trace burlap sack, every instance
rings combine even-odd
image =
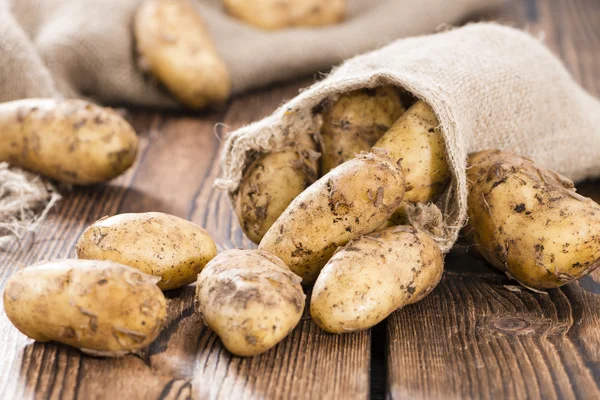
[[[283,149],[295,134],[306,131],[319,132],[318,119],[311,110],[329,96],[361,88],[392,84],[405,89],[431,105],[440,121],[453,178],[449,189],[435,205],[413,209],[411,216],[414,223],[425,227],[437,239],[444,252],[452,247],[466,219],[467,180],[465,171],[468,152],[490,148],[506,149],[530,157],[545,167],[553,169],[576,181],[600,174],[600,102],[584,91],[572,78],[559,61],[536,39],[521,31],[494,24],[473,24],[465,27],[433,35],[400,40],[381,49],[346,61],[326,78],[307,89],[263,120],[235,131],[227,138],[222,155],[223,176],[215,185],[234,195],[250,156],[259,152],[275,152]]]

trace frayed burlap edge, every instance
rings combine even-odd
[[[10,166],[3,161],[0,165],[0,250],[6,250],[13,241],[22,239],[28,233],[35,231],[40,222],[44,220],[51,209],[61,198],[54,187],[38,176]]]

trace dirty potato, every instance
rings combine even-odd
[[[272,348],[289,334],[298,323],[304,310],[305,298],[299,279],[281,260],[271,254],[257,250],[233,250],[221,253],[208,264],[199,275],[196,291],[196,307],[205,322],[221,339],[224,345],[231,353],[241,356],[252,356],[260,354]]]
[[[217,52],[203,20],[189,0],[145,0],[137,9],[134,19],[134,33],[140,58],[140,66],[152,74],[183,104],[192,109],[199,109],[211,104],[223,103],[230,95],[230,79],[227,67]]]
[[[198,274],[209,261],[216,256],[217,250],[215,243],[205,230],[191,222],[171,215],[156,212],[128,213],[100,219],[84,231],[76,246],[79,259],[108,260],[133,267],[147,274],[159,277],[158,287],[163,290],[175,289],[189,284],[195,281]]]
[[[341,333],[367,329],[379,323],[394,311],[404,306],[421,300],[439,283],[443,270],[443,256],[436,242],[421,230],[408,226],[397,226],[363,236],[350,242],[344,247],[337,251],[322,270],[314,286],[311,298],[310,310],[313,320],[324,330],[334,333]]]
[[[308,135],[302,135],[298,141],[287,150],[263,155],[251,164],[245,172],[235,199],[235,211],[243,231],[249,239],[256,243],[260,242],[263,236],[296,196],[313,183],[317,178],[317,162],[318,156],[314,140]]]
[[[344,94],[328,108],[323,117],[323,124],[321,130],[322,146],[321,173],[325,174],[342,163],[355,157],[363,151],[369,151],[374,144],[392,125],[405,111],[398,93],[396,89],[391,87],[382,87],[374,89],[363,89]]]
[[[576,193],[572,182],[556,173],[543,169],[530,160],[510,153],[498,151],[485,151],[471,154],[467,174],[469,183],[468,204],[469,221],[465,231],[475,250],[479,251],[490,263],[524,286],[534,289],[545,289],[558,287],[587,275],[598,266],[600,258],[600,205]]]
[[[229,14],[251,25],[264,29],[273,30],[296,26],[317,26],[334,24],[343,20],[346,13],[346,0],[330,0],[326,1],[320,0],[223,0],[224,5]]]
[[[422,101],[416,101],[373,146],[388,150],[390,158],[400,161],[404,172],[406,189],[404,198],[404,202],[425,203],[432,201],[445,190],[450,181],[450,174],[443,137],[440,131],[438,120],[430,106]],[[401,209],[400,214],[404,213]]]
[[[259,249],[272,253],[283,260],[293,272],[302,277],[305,284],[313,283],[322,268],[339,246],[345,245],[348,241],[375,230],[389,218],[401,202],[404,192],[404,179],[401,167],[382,152],[362,154],[332,170],[296,197],[284,212],[276,221],[262,239]]]
[[[138,141],[135,131],[120,115],[108,108],[103,108],[85,101],[76,100],[28,99],[9,102],[0,104],[0,129],[2,136],[0,143],[0,161],[6,161],[13,165],[65,183],[85,185],[110,180],[121,174],[133,164],[137,153]]]
[[[145,348],[158,336],[166,315],[166,299],[156,284],[157,278],[142,273],[130,267],[107,261],[73,260],[69,259],[32,266],[19,271],[7,281],[4,293],[4,306],[7,316],[17,329],[33,339],[41,342],[56,341],[76,347],[89,354],[103,356],[119,356]]]

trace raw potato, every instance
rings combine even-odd
[[[321,173],[325,174],[342,163],[355,157],[363,151],[369,151],[374,144],[392,125],[405,111],[398,93],[396,89],[391,87],[382,87],[374,89],[363,89],[343,94],[325,113],[321,130],[322,144]]]
[[[322,329],[334,333],[341,333],[367,329],[379,323],[394,311],[406,305],[417,302],[431,292],[441,279],[443,271],[443,256],[437,244],[425,232],[409,226],[397,226],[373,233],[352,241],[335,253],[322,270],[314,286],[311,299],[310,311],[313,319]]]
[[[289,150],[276,153],[272,153],[261,156],[249,166],[245,173],[235,200],[235,211],[243,231],[249,239],[256,243],[260,242],[263,236],[296,196],[313,183],[317,178],[317,161],[318,155],[315,142],[309,135],[302,135],[298,142],[293,144]]]
[[[97,221],[83,232],[76,246],[79,259],[108,260],[133,267],[147,274],[157,276],[161,278],[157,285],[162,291],[178,288],[194,282],[198,274],[209,261],[217,255],[216,244],[205,230],[191,222],[171,215],[155,212],[136,214],[132,213],[106,217]]]
[[[28,267],[18,272],[8,280],[4,292],[4,306],[7,316],[19,331],[39,342],[56,341],[76,347],[89,354],[103,356],[119,356],[145,348],[158,336],[166,316],[166,299],[156,284],[157,278],[142,273],[132,268],[108,261],[73,260],[69,259]]]
[[[509,153],[497,151],[484,151],[470,155],[467,178],[470,184],[468,199],[468,211],[469,221],[466,231],[468,238],[488,261],[524,286],[535,289],[555,288],[585,276],[598,266],[600,258],[600,205],[576,193],[572,182],[556,173],[542,169],[529,159]]]
[[[137,9],[134,20],[134,33],[140,58],[140,64],[159,80],[183,104],[192,109],[200,109],[210,104],[221,104],[228,98],[230,93],[230,79],[227,67],[217,52],[203,20],[189,0],[145,0]]]
[[[135,131],[120,115],[108,108],[103,108],[85,101],[76,100],[28,99],[2,103],[0,105],[0,130],[2,137],[0,144],[0,161],[6,161],[15,166],[67,183],[84,185],[110,180],[121,174],[133,164],[137,153],[138,141]]]
[[[308,284],[315,281],[321,269],[339,246],[345,245],[348,241],[375,230],[388,219],[401,203],[404,192],[404,177],[400,166],[378,150],[378,154],[370,153],[362,154],[334,169],[320,179],[295,198],[266,234],[260,244],[259,249],[269,252],[282,259],[292,271],[303,278],[303,283]]]
[[[422,101],[418,101],[407,110],[375,144],[374,147],[382,148],[388,151],[391,158],[395,160],[400,160],[405,175],[406,187],[404,202],[425,203],[432,201],[445,190],[450,180],[450,173],[447,161],[444,140],[439,128],[439,123],[431,107]]]
[[[249,24],[264,29],[273,30],[296,26],[318,26],[338,23],[344,19],[346,12],[346,0],[329,0],[325,1],[321,0],[222,0],[226,10],[233,16],[244,21]]]
[[[241,356],[254,356],[265,352],[273,347],[289,334],[299,322],[305,306],[305,297],[300,282],[300,278],[293,274],[281,260],[266,252],[255,250],[234,250],[221,253],[206,266],[199,276],[196,291],[196,305],[205,322],[221,339],[224,345],[231,353]]]

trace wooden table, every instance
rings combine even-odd
[[[264,398],[343,399],[366,398],[522,398],[545,399],[561,398],[600,399],[600,272],[547,294],[538,294],[508,286],[514,284],[471,254],[465,246],[447,255],[444,279],[430,296],[393,314],[389,319],[370,331],[336,336],[321,331],[306,314],[294,332],[274,349],[260,357],[244,359],[231,356],[192,310],[193,287],[169,292],[169,320],[165,329],[144,356],[128,356],[118,359],[92,358],[64,345],[35,343],[18,332],[0,310],[0,398],[166,398]],[[0,256],[0,287],[18,268],[41,260],[74,256],[74,244],[84,228],[102,216],[126,212],[162,211],[184,217],[207,228],[222,249],[252,246],[242,234],[224,193],[212,189],[212,181],[219,174],[218,157],[220,138],[224,133],[267,115],[313,80],[306,79],[235,97],[224,111],[197,116],[132,110],[130,114],[141,139],[140,157],[134,168],[111,184],[63,191],[64,200],[35,236],[31,236]],[[508,4],[498,13],[483,16],[544,33],[546,42],[588,91],[600,97],[600,0],[526,0]],[[581,192],[600,200],[600,182],[583,184]]]

